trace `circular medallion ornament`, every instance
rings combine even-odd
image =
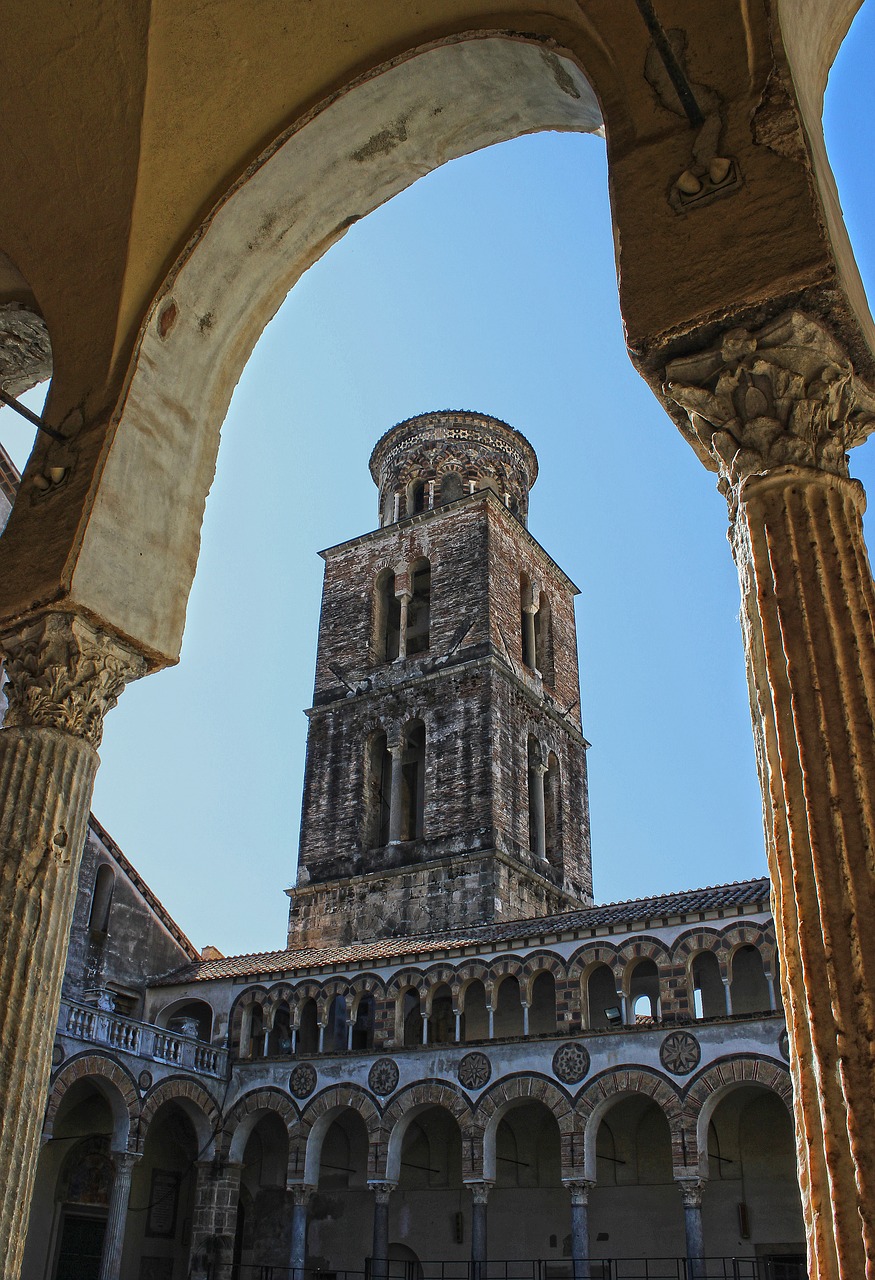
[[[487,1056],[480,1052],[470,1052],[461,1059],[457,1068],[457,1077],[461,1085],[468,1090],[478,1090],[483,1088],[488,1082],[491,1076],[491,1065]]]
[[[660,1047],[660,1059],[663,1066],[672,1073],[678,1075],[688,1075],[699,1064],[701,1057],[701,1049],[698,1041],[692,1034],[682,1031],[676,1031],[666,1036]]]
[[[153,1081],[152,1073],[147,1070],[144,1070],[139,1073],[138,1080],[138,1086],[141,1092],[145,1093],[152,1087]]]
[[[59,1044],[55,1042],[52,1052],[52,1065],[55,1067],[59,1066],[64,1060],[66,1056],[63,1047]]]
[[[369,1087],[374,1093],[380,1096],[385,1096],[393,1092],[398,1085],[399,1077],[399,1070],[395,1060],[386,1057],[376,1060],[370,1070],[368,1078]]]
[[[789,1038],[787,1030],[784,1028],[779,1037],[779,1050],[782,1057],[789,1062],[790,1058],[789,1043]]]
[[[553,1074],[561,1081],[567,1084],[576,1084],[584,1079],[590,1068],[590,1058],[586,1049],[580,1044],[573,1042],[567,1042],[555,1050],[552,1061]]]
[[[317,1073],[314,1067],[307,1063],[300,1063],[292,1071],[289,1078],[289,1089],[293,1096],[299,1099],[307,1098],[315,1089],[317,1081]]]

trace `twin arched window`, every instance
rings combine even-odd
[[[525,666],[539,674],[547,685],[554,686],[555,678],[551,609],[548,596],[542,591],[536,593],[528,575],[524,573],[520,577],[520,606],[522,659]]]
[[[371,735],[366,750],[364,845],[368,848],[419,839],[424,835],[426,733],[424,724],[417,719],[404,726],[401,742],[396,747],[389,748],[386,733],[381,730]]]
[[[431,585],[431,567],[428,558],[421,558],[411,565],[405,579],[388,569],[379,574],[375,585],[374,602],[373,653],[375,662],[391,662],[428,651],[430,641]]]

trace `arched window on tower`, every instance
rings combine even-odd
[[[466,489],[461,475],[457,472],[448,472],[441,481],[440,494],[440,503],[445,504],[457,500],[465,495]]]
[[[428,509],[428,501],[429,487],[426,481],[419,480],[413,483],[408,490],[407,511],[408,515],[418,514]]]
[[[524,572],[520,577],[520,607],[521,629],[522,659],[524,665],[533,671],[536,667],[536,634],[534,620],[534,613],[533,588],[529,578]]]
[[[545,843],[546,856],[549,861],[561,867],[562,863],[561,812],[561,783],[558,757],[550,751],[547,762],[547,770],[544,777]]]
[[[415,562],[411,567],[411,585],[412,595],[407,612],[406,654],[412,656],[427,651],[429,647],[431,583],[431,567],[428,559],[424,558]]]
[[[535,667],[547,684],[553,686],[555,682],[551,609],[549,599],[543,591],[539,593],[537,610],[534,615]]]
[[[395,574],[388,568],[378,575],[375,586],[374,599],[374,616],[373,639],[374,659],[378,662],[391,662],[399,657],[400,647],[401,603],[396,594]]]
[[[93,933],[104,935],[109,933],[109,922],[114,892],[115,874],[111,866],[103,863],[98,869],[93,890],[91,908],[89,920],[89,930]]]
[[[390,841],[390,810],[392,757],[388,749],[386,733],[378,730],[369,737],[366,748],[365,776],[364,833],[363,843],[365,848],[381,847]]]
[[[405,727],[402,760],[402,782],[399,799],[401,807],[398,827],[400,840],[422,839],[424,829],[425,777],[425,753],[426,737],[424,724],[420,721],[414,721]]]

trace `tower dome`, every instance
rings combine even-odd
[[[529,490],[537,478],[538,466],[535,450],[521,433],[495,417],[470,411],[445,410],[417,415],[394,426],[379,439],[370,457],[370,471],[379,491],[380,524],[384,525],[486,488],[491,489],[525,525],[527,521]]]

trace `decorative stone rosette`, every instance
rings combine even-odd
[[[308,1063],[300,1063],[292,1071],[289,1078],[289,1089],[293,1096],[299,1099],[305,1099],[314,1091],[317,1081],[317,1073],[314,1067]]]
[[[461,1059],[457,1068],[457,1079],[464,1088],[473,1091],[481,1089],[489,1082],[492,1072],[491,1064],[488,1057],[483,1052],[470,1052]]]
[[[372,1092],[382,1097],[391,1094],[397,1087],[399,1080],[399,1069],[397,1063],[391,1058],[385,1057],[376,1060],[369,1071],[368,1084]]]
[[[696,1037],[686,1031],[675,1031],[667,1035],[662,1042],[659,1053],[661,1062],[664,1068],[675,1075],[687,1075],[697,1067],[701,1058],[700,1045]]]
[[[554,1053],[552,1061],[552,1070],[557,1079],[567,1084],[577,1084],[585,1078],[590,1068],[590,1055],[584,1046],[571,1040],[559,1046]]]

